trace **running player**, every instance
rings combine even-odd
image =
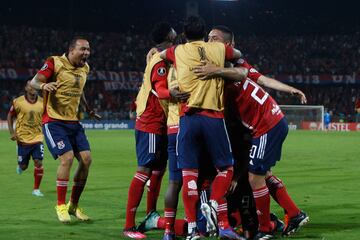
[[[90,46],[88,41],[82,37],[76,37],[70,41],[68,52],[61,56],[53,56],[48,58],[43,66],[31,81],[31,85],[36,89],[44,91],[44,100],[45,110],[42,119],[43,129],[48,147],[53,157],[59,160],[59,165],[57,171],[57,204],[55,208],[59,221],[63,223],[67,223],[71,221],[70,215],[74,215],[79,220],[86,221],[90,219],[78,205],[79,199],[82,193],[86,183],[91,162],[90,146],[83,128],[80,123],[78,117],[79,105],[81,101],[85,106],[90,116],[99,120],[100,116],[90,109],[87,105],[83,90],[86,82],[89,71],[89,66],[86,62],[90,55]],[[79,162],[78,167],[74,175],[74,180],[70,201],[65,205],[67,188],[70,175],[70,170],[75,156]]]
[[[230,185],[233,172],[233,159],[231,153],[231,149],[226,130],[223,118],[223,90],[224,82],[220,77],[211,81],[200,81],[190,69],[200,64],[204,61],[210,61],[223,68],[226,59],[240,58],[241,54],[239,51],[219,43],[208,43],[204,42],[205,32],[205,24],[199,17],[189,17],[184,26],[184,32],[187,39],[188,43],[167,49],[161,53],[161,57],[172,62],[176,68],[180,91],[189,92],[190,96],[186,103],[181,106],[180,128],[177,145],[179,164],[182,169],[183,181],[183,198],[185,211],[188,221],[188,234],[186,239],[192,240],[200,238],[197,228],[196,221],[196,205],[199,199],[197,183],[200,151],[199,141],[203,142],[212,159],[213,163],[219,170],[217,175],[212,185],[212,190],[209,202],[202,205],[202,208],[207,218],[210,231],[216,233],[217,215],[216,211],[218,206],[218,202],[223,199]]]
[[[12,141],[17,141],[18,161],[18,165],[16,171],[19,175],[28,168],[30,157],[32,157],[34,164],[34,187],[32,193],[32,195],[40,197],[44,196],[39,188],[44,172],[42,163],[44,154],[43,135],[41,129],[41,117],[43,113],[43,99],[37,95],[36,90],[30,86],[30,81],[27,81],[25,88],[25,95],[19,97],[13,100],[11,108],[7,116],[8,126]],[[16,127],[15,132],[13,127],[14,119],[16,119]]]
[[[227,69],[208,64],[208,65],[195,68],[194,71],[199,78],[211,78],[217,76],[228,76],[233,73],[233,80],[241,80],[242,75],[235,76],[237,71],[239,71],[238,67],[244,67],[248,69],[248,79],[230,84],[226,90],[226,98],[234,108],[231,109],[252,132],[252,145],[250,154],[249,171],[249,180],[252,188],[258,214],[259,227],[259,231],[254,239],[269,239],[274,237],[275,224],[270,219],[270,194],[286,212],[289,217],[289,221],[282,235],[289,235],[297,230],[310,219],[308,216],[298,208],[288,194],[282,181],[271,173],[271,168],[280,160],[282,145],[286,137],[288,130],[287,122],[280,108],[271,96],[258,85],[258,83],[267,87],[295,95],[300,98],[301,103],[306,103],[306,96],[299,90],[282,83],[274,79],[269,78],[261,74],[243,59],[239,59],[235,68],[231,69]],[[219,41],[224,42],[226,39],[221,29],[213,29],[209,35],[209,41]],[[232,41],[228,39],[228,45]]]

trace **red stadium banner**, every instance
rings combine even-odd
[[[301,74],[287,75],[283,74],[271,76],[283,82],[293,84],[309,84],[313,85],[330,84],[360,84],[360,74],[355,73],[340,75],[333,75],[329,74],[313,75]],[[88,77],[88,80],[107,81],[113,81],[134,82],[141,83],[143,78],[143,73],[136,71],[122,71],[118,72],[114,71],[91,71]],[[37,73],[37,69],[28,69],[6,68],[0,68],[0,80],[23,80],[32,77]]]
[[[330,122],[329,129],[331,131],[343,131],[347,132],[352,131],[360,131],[360,123],[351,122],[347,123],[337,122],[332,122],[331,124]],[[301,129],[310,130],[321,130],[322,126],[320,125],[322,124],[321,122],[317,122],[303,121],[301,124]]]

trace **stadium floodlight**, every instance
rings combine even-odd
[[[312,130],[324,130],[324,106],[320,105],[280,105],[281,109],[285,115],[288,121],[290,131],[291,130],[303,129]]]

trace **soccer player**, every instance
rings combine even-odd
[[[135,135],[136,139],[137,169],[136,173],[130,185],[129,190],[126,212],[126,221],[123,234],[130,238],[141,239],[146,237],[145,235],[136,230],[135,223],[136,210],[140,203],[146,182],[150,179],[150,190],[148,194],[147,211],[156,210],[156,203],[160,189],[162,177],[166,168],[167,154],[167,145],[166,124],[167,104],[170,97],[177,97],[172,95],[167,86],[168,65],[160,57],[160,51],[168,47],[172,46],[176,33],[169,23],[162,22],[155,25],[152,34],[152,39],[156,44],[158,51],[150,60],[146,67],[144,75],[144,79],[136,100],[136,114]]]
[[[324,126],[326,131],[330,130],[331,116],[328,110],[326,108],[324,116],[324,125],[326,126]]]
[[[275,224],[270,219],[270,194],[286,212],[289,218],[288,224],[284,230],[282,235],[289,235],[296,231],[303,225],[309,221],[309,217],[297,207],[288,194],[282,181],[272,174],[271,168],[280,160],[282,145],[288,133],[288,129],[287,122],[280,108],[271,96],[258,85],[258,83],[264,86],[298,96],[300,99],[301,103],[306,103],[306,96],[299,90],[282,83],[274,79],[269,78],[261,74],[243,59],[238,59],[236,68],[227,69],[212,65],[196,67],[193,71],[201,78],[212,78],[216,76],[221,77],[232,75],[234,80],[238,80],[226,88],[226,97],[227,101],[231,101],[230,105],[235,106],[231,110],[238,115],[244,125],[248,127],[252,133],[252,145],[250,154],[249,171],[249,180],[252,188],[258,214],[259,227],[259,231],[254,239],[269,239],[274,237]],[[209,41],[217,41],[231,43],[232,39],[226,38],[226,35],[219,29],[213,29],[209,34]],[[235,76],[238,70],[237,67],[244,67],[248,69],[248,78],[241,81],[242,75]]]
[[[44,172],[42,163],[44,151],[43,136],[41,129],[41,117],[43,113],[43,99],[37,95],[36,90],[30,86],[30,81],[27,81],[25,88],[25,94],[13,100],[10,110],[7,116],[8,126],[12,141],[17,141],[18,160],[17,173],[20,174],[28,168],[30,157],[32,157],[34,164],[34,187],[32,193],[32,195],[40,197],[44,196],[39,188]],[[14,119],[16,119],[16,127],[15,132],[13,127]]]
[[[59,221],[63,223],[67,223],[71,221],[70,215],[74,215],[79,220],[86,221],[90,219],[78,205],[79,199],[82,193],[86,183],[91,162],[92,161],[89,144],[83,128],[79,122],[78,116],[79,106],[81,100],[90,116],[99,120],[100,116],[90,109],[87,105],[83,90],[86,82],[89,71],[89,65],[86,63],[90,55],[90,46],[88,41],[82,37],[76,37],[70,41],[68,52],[61,56],[52,56],[48,58],[43,66],[33,78],[30,84],[36,89],[44,91],[44,104],[45,108],[42,120],[45,137],[49,150],[54,158],[59,160],[59,165],[57,171],[57,204],[55,208]],[[74,157],[78,159],[78,166],[74,175],[72,191],[70,201],[66,204],[66,195],[70,172]]]
[[[223,117],[223,90],[224,82],[220,77],[211,81],[200,81],[191,70],[195,66],[199,65],[204,61],[210,61],[214,63],[218,66],[223,67],[226,59],[240,58],[241,54],[239,51],[220,43],[208,43],[204,42],[205,32],[205,25],[201,18],[195,17],[189,17],[185,23],[184,30],[188,43],[167,49],[161,53],[161,57],[172,62],[176,68],[180,91],[189,92],[190,96],[186,103],[181,106],[180,129],[178,136],[177,148],[180,168],[182,169],[183,189],[183,198],[185,211],[188,221],[188,234],[186,239],[191,240],[200,238],[197,228],[196,221],[196,205],[199,199],[197,183],[199,166],[198,162],[201,150],[198,142],[203,142],[212,159],[213,163],[208,163],[216,166],[218,170],[218,174],[213,182],[211,195],[209,203],[204,203],[201,207],[207,218],[210,232],[216,232],[217,216],[216,211],[218,207],[218,202],[223,199],[230,185],[233,172],[233,161],[230,144],[228,139]]]

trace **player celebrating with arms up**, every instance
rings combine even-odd
[[[36,90],[30,86],[30,81],[28,81],[25,87],[25,95],[19,97],[14,99],[10,110],[7,116],[8,126],[12,141],[17,141],[18,161],[18,165],[16,170],[18,174],[27,169],[29,162],[31,156],[34,162],[34,187],[32,195],[42,197],[43,195],[39,189],[43,174],[43,168],[42,163],[44,151],[43,140],[43,135],[41,129],[41,117],[43,113],[43,99],[37,95]],[[13,124],[16,117],[16,129],[14,132]]]
[[[77,37],[70,41],[68,53],[61,56],[53,56],[47,59],[44,65],[31,81],[31,85],[36,89],[42,90],[46,93],[44,97],[45,107],[42,119],[46,142],[51,153],[55,159],[59,159],[59,165],[57,171],[57,206],[55,207],[59,221],[64,223],[71,222],[70,214],[81,220],[86,222],[89,218],[78,205],[79,199],[86,183],[91,162],[90,147],[83,128],[79,122],[78,114],[81,99],[91,117],[101,118],[88,108],[83,91],[89,71],[89,67],[87,61],[90,55],[90,48],[89,43],[84,37]],[[69,203],[65,205],[67,188],[70,174],[70,170],[73,162],[74,156],[78,159],[79,164],[74,176],[74,182],[71,197]]]

